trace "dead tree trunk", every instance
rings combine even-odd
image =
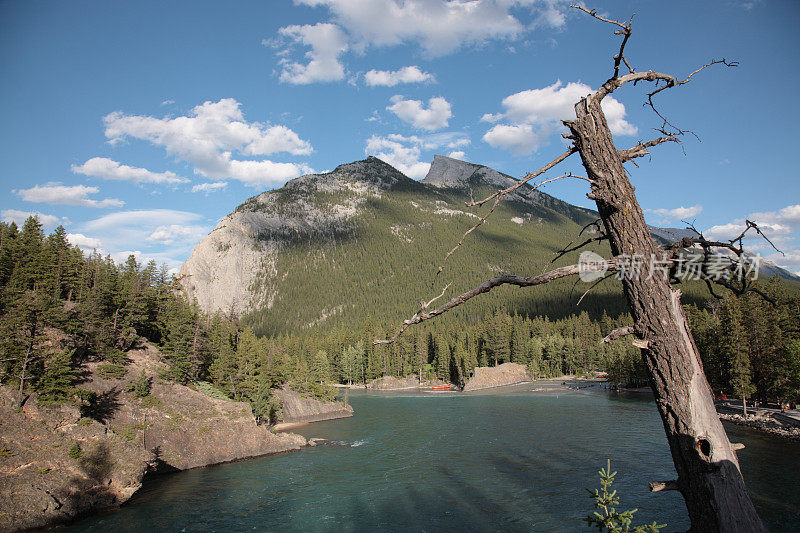
[[[716,412],[710,387],[705,377],[697,351],[680,304],[680,291],[671,287],[666,275],[655,272],[650,258],[661,258],[659,250],[653,241],[623,165],[625,155],[617,150],[600,104],[604,95],[600,91],[576,104],[576,120],[566,122],[592,184],[590,198],[595,200],[614,257],[643,257],[638,275],[622,276],[623,289],[634,320],[634,332],[641,341],[643,359],[649,371],[650,382],[663,423],[678,476],[677,485],[685,500],[693,531],[765,531],[745,488],[738,461]]]

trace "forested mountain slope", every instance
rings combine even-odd
[[[465,208],[465,202],[512,183],[512,178],[485,167],[437,156],[426,179],[417,183],[375,157],[340,166],[330,173],[304,176],[291,181],[282,188],[250,198],[229,215],[200,243],[181,270],[181,281],[189,295],[196,298],[203,309],[242,312],[259,333],[269,334],[366,321],[393,322],[408,314],[422,298],[431,299],[431,278],[446,254],[486,210]],[[450,295],[502,272],[537,273],[548,266],[556,251],[571,241],[585,224],[593,219],[593,211],[576,207],[538,191],[515,194],[502,203],[486,224],[469,236],[463,247],[451,257],[438,286],[451,282]],[[562,315],[574,310],[555,309],[572,288],[568,282],[510,297],[505,291],[487,297],[466,312],[480,317],[487,309],[504,305],[529,315]],[[599,311],[608,306],[611,291],[602,289],[585,303],[585,309]]]

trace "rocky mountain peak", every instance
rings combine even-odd
[[[375,190],[385,190],[390,189],[399,184],[413,181],[389,164],[373,156],[370,156],[366,159],[352,162],[337,166],[334,170],[326,173],[305,175],[290,181],[283,187],[288,191],[313,191],[332,192],[337,190],[348,189],[352,190],[354,185],[358,188],[364,187]]]
[[[441,188],[465,188],[479,183],[483,183],[502,187],[506,187],[513,183],[513,179],[508,176],[488,167],[463,161],[440,155],[435,155],[429,171],[422,183]]]

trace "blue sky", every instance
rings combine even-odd
[[[556,0],[356,0],[111,2],[26,0],[0,2],[0,174],[2,219],[19,221],[33,211],[49,229],[62,222],[75,243],[123,258],[130,252],[178,267],[201,237],[243,200],[304,173],[326,170],[374,154],[419,180],[436,153],[484,164],[515,176],[537,168],[565,150],[558,118],[568,118],[573,102],[608,79],[618,40],[612,29]],[[800,3],[724,0],[703,2],[626,1],[597,3],[601,13],[624,20],[637,11],[627,56],[637,70],[654,69],[682,77],[714,57],[740,61],[739,68],[708,68],[687,85],[659,94],[660,109],[678,126],[695,131],[702,142],[689,135],[683,147],[664,144],[630,170],[642,206],[652,224],[675,226],[687,217],[716,238],[732,234],[749,216],[764,226],[787,256],[776,255],[755,240],[751,248],[800,273],[800,188],[795,161],[795,136],[783,126],[800,122],[794,99],[800,79]],[[661,121],[642,104],[646,87],[624,87],[606,109],[619,148],[653,137]],[[562,180],[545,187],[547,193],[587,207],[585,182]],[[581,171],[575,155],[562,169]]]

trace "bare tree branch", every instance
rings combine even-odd
[[[469,207],[480,206],[497,197],[501,197],[521,187],[532,179],[537,177],[559,164],[577,151],[574,147],[569,149],[553,160],[534,172],[529,172],[522,180],[518,180],[515,184],[505,189],[500,190],[493,194],[479,201],[473,201],[465,203]],[[589,181],[588,178],[569,174],[544,181],[534,186],[534,189],[552,181],[566,177],[573,177]]]
[[[374,340],[372,344],[389,344],[395,341],[409,326],[429,320],[450,310],[483,293],[489,292],[496,287],[507,284],[525,287],[545,284],[558,279],[578,274],[582,272],[598,272],[615,271],[617,267],[617,261],[615,257],[604,262],[581,264],[575,264],[558,268],[540,275],[525,277],[514,275],[501,275],[491,279],[474,288],[455,297],[441,307],[429,312],[421,310],[416,313],[409,319],[405,320],[395,335],[388,339],[383,340],[379,339]]]
[[[569,7],[580,10],[601,21],[619,26],[621,29],[614,32],[616,34],[623,35],[623,39],[621,43],[619,51],[614,57],[614,73],[613,78],[617,78],[619,75],[620,63],[624,61],[631,73],[636,72],[624,56],[624,49],[627,42],[632,33],[632,23],[635,13],[631,17],[627,24],[612,19],[608,19],[597,15],[596,10],[590,10],[580,5],[573,4]]]
[[[578,150],[573,147],[568,150],[535,172],[527,174],[525,178],[516,182],[515,184],[505,189],[499,191],[480,201],[471,201],[466,203],[467,207],[480,206],[493,199],[496,199],[489,211],[476,223],[463,234],[460,240],[446,255],[442,263],[438,268],[431,283],[431,287],[435,284],[436,280],[441,272],[443,271],[450,256],[460,248],[469,234],[485,223],[488,218],[494,211],[504,196],[514,191],[534,178],[549,170],[563,161]],[[587,178],[570,174],[567,174],[546,180],[531,186],[529,193],[546,184],[561,179],[569,177],[591,181]]]
[[[598,285],[607,279],[613,276],[613,272],[602,277],[596,281],[585,291],[576,304],[576,307],[580,305],[583,300],[590,292],[593,289]]]
[[[613,330],[600,341],[600,344],[604,344],[625,336],[633,334],[634,330],[633,326],[625,326]]]
[[[767,295],[757,287],[753,285],[753,280],[742,274],[746,265],[749,261],[743,244],[743,240],[749,231],[753,230],[765,240],[779,253],[783,254],[762,231],[754,221],[746,220],[745,228],[739,235],[728,241],[710,241],[691,223],[684,221],[691,230],[697,233],[698,237],[686,237],[672,245],[670,249],[673,266],[669,276],[675,277],[675,268],[681,260],[678,256],[682,251],[698,246],[702,251],[703,257],[698,274],[706,284],[711,295],[719,300],[723,297],[714,290],[714,284],[727,288],[735,294],[740,296],[748,292],[753,292],[775,305],[774,299]],[[716,261],[726,260],[730,263],[724,268],[717,267],[712,273],[710,267],[712,259]],[[726,250],[732,253],[735,258],[723,256],[717,249]],[[738,285],[734,282],[738,280]]]
[[[672,142],[681,143],[682,141],[673,135],[668,135],[644,142],[640,142],[636,145],[630,148],[619,151],[623,161],[629,161],[635,158],[642,157],[651,153],[646,149],[667,142]]]

